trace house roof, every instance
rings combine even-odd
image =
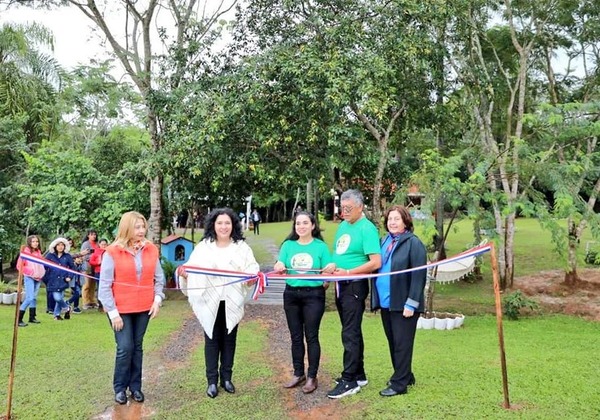
[[[182,240],[187,241],[193,243],[192,241],[180,235],[176,234],[173,234],[161,239],[161,244],[166,245],[177,240]]]

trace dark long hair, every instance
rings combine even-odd
[[[292,222],[292,230],[290,234],[286,238],[284,241],[289,240],[298,240],[299,236],[296,232],[295,226],[297,218],[302,215],[307,216],[311,222],[314,226],[311,232],[312,237],[318,239],[323,240],[320,228],[319,227],[318,222],[314,216],[310,213],[306,211],[298,211],[294,216]]]
[[[215,229],[215,223],[218,216],[222,215],[226,215],[230,217],[232,225],[231,239],[236,242],[245,240],[243,234],[240,220],[236,213],[229,207],[213,209],[205,219],[205,227],[203,239],[201,240],[208,239],[212,242],[216,240],[217,237]]]

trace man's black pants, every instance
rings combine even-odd
[[[336,299],[336,304],[342,327],[341,337],[344,350],[342,379],[346,381],[354,381],[365,378],[364,361],[364,344],[362,332],[362,320],[365,309],[365,301],[368,295],[369,290],[368,279],[349,282],[340,282],[339,287],[339,293]]]

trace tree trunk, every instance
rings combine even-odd
[[[380,137],[378,144],[379,152],[379,160],[373,187],[372,210],[372,220],[378,228],[379,226],[380,228],[382,215],[381,208],[381,190],[382,188],[384,171],[387,164],[387,153],[389,137],[387,133]]]
[[[373,185],[372,214],[372,220],[378,228],[381,224],[381,192],[383,176],[387,164],[388,146],[390,135],[395,125],[395,121],[406,111],[407,107],[406,103],[403,103],[402,107],[392,112],[387,127],[381,131],[371,122],[367,116],[362,113],[356,103],[351,103],[350,107],[358,119],[363,125],[366,130],[376,139],[379,152],[379,161]]]
[[[162,203],[163,181],[163,175],[159,168],[155,167],[154,175],[150,181],[150,216],[148,220],[149,227],[148,231],[149,239],[160,248],[160,244],[162,233],[161,225],[162,217]],[[160,135],[158,131],[158,124],[156,115],[151,104],[147,104],[147,117],[148,127],[152,143],[152,148],[155,154],[161,150],[161,142]],[[148,97],[146,93],[145,97],[146,101]]]
[[[571,287],[576,287],[581,281],[577,273],[577,257],[576,253],[578,240],[578,227],[570,216],[567,221],[568,225],[568,238],[567,261],[567,268],[565,272],[564,284]]]
[[[506,248],[505,246],[506,257],[505,261],[506,267],[505,279],[504,283],[510,287],[514,286],[513,285],[514,277],[514,242],[515,220],[515,212],[509,214],[506,218],[505,233],[505,238]]]
[[[309,212],[313,211],[312,210],[312,179],[309,179],[306,186],[306,210]]]
[[[157,175],[150,180],[150,204],[151,208],[150,212],[150,216],[148,220],[149,227],[148,231],[149,239],[158,246],[160,246],[161,234],[162,204],[161,202],[163,183],[162,175]]]
[[[574,288],[578,286],[581,281],[581,280],[578,275],[576,270],[572,270],[574,271],[567,271],[565,272],[564,283],[566,285]]]

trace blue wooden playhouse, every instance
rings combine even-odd
[[[194,242],[179,235],[174,234],[166,237],[161,240],[161,256],[170,262],[178,266],[184,263],[188,260],[191,253],[194,247]]]

